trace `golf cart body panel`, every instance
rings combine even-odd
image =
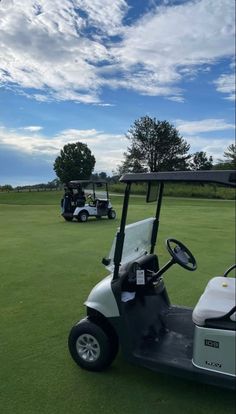
[[[88,308],[93,309],[97,311],[105,317],[110,318],[116,317],[120,316],[119,310],[111,288],[112,275],[109,275],[95,286],[90,293],[84,305]]]
[[[182,172],[127,174],[122,177],[120,181],[126,183],[120,227],[119,227],[109,255],[103,262],[111,274],[93,289],[86,302],[88,315],[93,321],[93,310],[101,314],[112,328],[112,331],[119,340],[121,350],[126,359],[132,363],[157,371],[235,390],[235,318],[235,303],[232,298],[235,293],[235,283],[229,278],[213,278],[206,289],[209,300],[204,300],[205,292],[194,309],[171,305],[162,275],[176,263],[191,271],[196,270],[196,262],[191,252],[180,242],[175,239],[167,239],[167,247],[172,259],[160,268],[158,256],[155,252],[164,187],[166,182],[216,183],[235,188],[236,176],[234,171],[198,171],[196,172]],[[148,186],[146,202],[156,201],[155,217],[126,225],[130,193],[132,184],[146,182]],[[228,282],[230,294],[226,294],[228,286],[220,286]],[[73,357],[79,365],[81,360]],[[93,369],[88,363],[85,368]],[[107,332],[106,323],[103,330]]]
[[[98,181],[82,180],[73,180],[68,183],[65,188],[65,193],[63,198],[61,201],[61,206],[62,216],[67,220],[73,220],[73,218],[79,221],[87,221],[88,217],[95,217],[99,218],[105,216],[113,220],[116,216],[115,210],[113,210],[111,202],[109,198],[108,185],[106,181],[102,180]]]
[[[87,212],[89,216],[93,216],[98,217],[106,216],[108,215],[108,211],[112,208],[112,205],[109,200],[101,199],[96,199],[95,201],[95,205],[85,204],[86,205],[80,207],[76,207],[76,208],[73,214],[73,217],[77,218],[82,211],[86,211]]]
[[[76,217],[83,211],[89,212],[87,213],[92,216],[96,216],[97,214],[97,208],[95,207],[90,206],[89,204],[86,204],[82,207],[76,207],[75,212],[74,210],[73,216]]]
[[[196,325],[194,334],[193,365],[201,369],[213,371],[218,373],[222,373],[231,376],[236,377],[236,363],[235,359],[236,343],[235,329],[231,331],[230,330],[216,329],[209,328]]]

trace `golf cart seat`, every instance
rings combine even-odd
[[[228,278],[220,276],[219,277],[215,277],[209,281],[203,293],[193,311],[192,317],[195,324],[201,326],[209,326],[217,328],[235,329],[236,321],[236,291],[235,278]]]

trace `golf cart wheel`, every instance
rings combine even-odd
[[[108,218],[111,219],[115,219],[116,218],[116,214],[115,210],[112,209],[108,211]]]
[[[116,356],[118,350],[113,341],[105,331],[100,326],[86,318],[85,318],[72,328],[68,340],[68,344],[70,353],[74,361],[82,368],[91,371],[102,371],[110,365]]]
[[[87,222],[88,218],[88,213],[86,211],[82,211],[78,216],[78,220],[81,222]]]

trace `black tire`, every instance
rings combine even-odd
[[[87,318],[82,320],[71,329],[68,340],[68,345],[70,353],[74,361],[82,368],[91,371],[101,371],[107,368],[112,363],[116,356],[118,351],[118,344],[111,335],[110,335],[98,325]]]
[[[83,222],[87,222],[88,218],[88,213],[85,211],[81,211],[78,216],[78,221]]]
[[[73,219],[73,217],[65,217],[64,215],[64,218],[66,221],[70,221],[70,223]]]
[[[108,212],[108,218],[111,219],[115,219],[116,217],[116,211],[112,209],[111,208]]]

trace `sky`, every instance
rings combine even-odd
[[[95,172],[105,171],[110,175],[124,159],[124,153],[129,145],[126,134],[136,119],[145,115],[169,122],[177,128],[182,136],[190,145],[190,153],[203,150],[216,161],[222,157],[224,150],[235,140],[234,96],[235,74],[235,22],[235,0],[20,0],[0,0],[0,185],[9,184],[14,186],[48,182],[56,178],[53,163],[65,144],[79,141],[87,144],[96,159]]]

